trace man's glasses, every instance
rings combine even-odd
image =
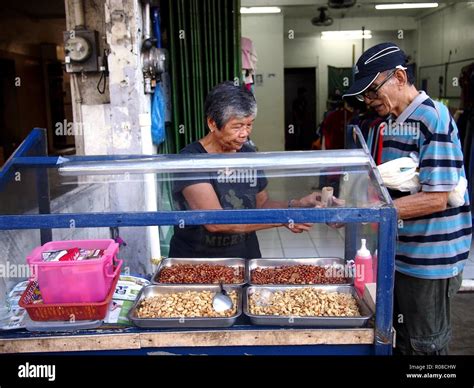
[[[378,91],[395,73],[397,69],[394,69],[385,79],[385,80],[381,82],[378,86],[373,89],[369,89],[363,92],[362,94],[356,95],[357,100],[364,102],[364,99],[375,100],[378,96]]]

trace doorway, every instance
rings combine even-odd
[[[316,131],[317,127],[316,118],[316,67],[310,67],[308,68],[285,68],[284,73],[285,113],[285,150],[307,150],[311,149],[312,142],[316,139]]]

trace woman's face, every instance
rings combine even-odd
[[[232,118],[219,130],[212,119],[208,119],[208,125],[211,130],[213,137],[223,151],[224,152],[235,152],[240,150],[245,142],[247,141],[252,131],[253,123],[256,117],[252,116],[241,118]]]

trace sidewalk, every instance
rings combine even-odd
[[[469,255],[468,261],[467,262],[464,268],[463,275],[463,281],[461,289],[461,291],[474,291],[474,241],[473,241]]]

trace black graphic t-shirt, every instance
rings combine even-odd
[[[182,174],[177,175],[173,185],[173,197],[175,210],[191,210],[182,192],[185,187],[200,183],[208,183],[212,185],[223,209],[256,209],[256,195],[265,189],[268,182],[261,170],[241,169],[226,169],[221,171],[206,173],[199,176]],[[176,227],[170,245],[169,257],[231,257],[254,258],[261,257],[257,236],[255,232],[247,233],[211,233],[203,225]],[[208,153],[200,142],[194,142],[183,149],[180,154]],[[239,152],[255,152],[250,146],[244,145]]]

